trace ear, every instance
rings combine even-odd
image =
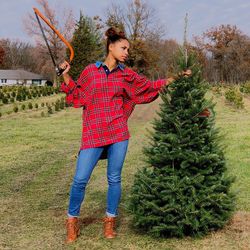
[[[109,51],[112,51],[114,47],[114,43],[111,43],[109,46]]]

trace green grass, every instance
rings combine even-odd
[[[249,129],[250,125],[249,100],[245,99],[245,110],[238,111],[226,105],[222,98],[216,98],[217,105],[216,110],[217,116],[216,123],[224,135],[224,143],[228,146],[225,151],[228,165],[229,173],[237,177],[233,190],[238,192],[237,207],[237,212],[232,222],[222,230],[212,233],[205,238],[199,239],[186,238],[182,239],[157,239],[138,233],[132,229],[131,218],[126,212],[126,204],[135,173],[143,164],[142,147],[147,143],[146,130],[152,126],[151,122],[160,101],[159,97],[155,102],[145,105],[138,105],[129,121],[129,126],[131,137],[123,171],[123,192],[120,211],[118,231],[119,237],[113,240],[105,240],[102,235],[102,225],[101,220],[104,215],[107,185],[106,176],[106,160],[99,161],[94,171],[86,192],[86,198],[81,210],[82,226],[82,232],[77,242],[69,246],[64,246],[65,232],[65,223],[69,192],[76,162],[76,155],[79,149],[81,134],[81,110],[70,108],[59,112],[47,117],[41,117],[40,112],[34,111],[25,112],[3,116],[0,120],[0,177],[0,210],[1,218],[0,249],[125,249],[246,249],[250,244],[249,238],[250,226],[250,199],[249,195],[250,185],[249,154],[250,134]]]

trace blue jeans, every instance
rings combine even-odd
[[[119,203],[121,195],[121,173],[127,150],[128,144],[128,139],[123,141],[115,143],[101,147],[91,148],[80,150],[78,157],[75,174],[71,188],[70,195],[68,212],[68,216],[75,217],[79,216],[80,212],[80,208],[85,196],[85,189],[88,182],[90,178],[91,174],[99,159],[105,147],[107,147],[107,158],[108,162],[107,171],[108,186],[107,199],[107,205],[106,212],[107,216],[114,217],[117,215],[117,210]]]

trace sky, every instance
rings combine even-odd
[[[187,37],[190,42],[192,42],[193,36],[198,36],[210,28],[216,26],[223,24],[228,24],[235,25],[244,33],[250,36],[250,25],[249,27],[250,17],[249,13],[250,7],[250,0],[163,0],[144,0],[150,7],[154,8],[155,14],[160,22],[164,27],[166,32],[165,39],[174,39],[181,43],[183,42],[184,26],[184,19],[187,12],[188,14],[188,22]],[[4,38],[17,39],[21,41],[33,43],[34,41],[26,33],[23,26],[23,17],[29,13],[33,13],[32,7],[40,8],[36,0],[0,0],[0,39]],[[48,0],[51,7],[59,10],[65,7],[72,9],[76,20],[78,19],[80,10],[82,10],[85,15],[92,16],[98,15],[105,18],[104,12],[114,2],[124,7],[129,0],[54,0]]]

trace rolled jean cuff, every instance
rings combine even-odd
[[[80,217],[77,215],[70,215],[68,212],[67,216],[68,214],[68,217]]]
[[[117,215],[116,214],[112,214],[106,211],[106,216],[109,217],[116,217]]]

